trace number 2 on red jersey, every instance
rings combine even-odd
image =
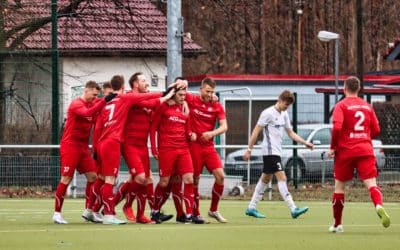
[[[365,127],[364,128],[363,123],[365,120],[365,114],[361,111],[357,111],[354,116],[357,120],[357,121],[354,126],[354,131],[364,131]]]

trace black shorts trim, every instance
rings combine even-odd
[[[273,174],[279,171],[283,171],[284,170],[282,165],[281,158],[280,156],[274,155],[263,155],[263,173],[268,174]]]

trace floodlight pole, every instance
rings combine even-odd
[[[338,97],[339,79],[339,38],[337,39],[335,39],[335,105],[338,101]]]
[[[327,31],[320,31],[318,34],[318,39],[324,42],[328,42],[332,40],[335,40],[335,104],[338,102],[339,98],[338,98],[339,78],[339,38],[340,38],[339,34]]]
[[[182,77],[182,65],[183,43],[183,19],[181,15],[181,0],[168,0],[167,3],[167,70],[166,89],[169,84],[173,82],[176,77]]]

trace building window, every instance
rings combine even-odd
[[[153,74],[151,77],[151,86],[154,87],[158,87],[159,82],[159,78],[158,75]]]

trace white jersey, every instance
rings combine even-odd
[[[287,111],[278,112],[274,105],[262,111],[258,120],[257,125],[264,127],[263,131],[262,154],[265,155],[274,155],[281,156],[282,148],[282,138],[284,129],[292,129],[288,113]]]

